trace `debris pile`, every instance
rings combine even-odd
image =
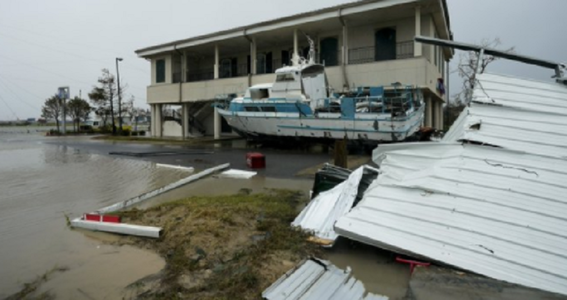
[[[262,297],[267,300],[282,300],[311,299],[315,300],[322,299],[334,299],[338,300],[342,299],[363,300],[388,300],[388,297],[369,293],[367,294],[363,284],[352,276],[350,269],[342,270],[327,261],[315,258],[304,261],[281,277],[262,293]]]
[[[333,227],[336,221],[347,213],[362,197],[362,195],[368,186],[378,175],[378,170],[368,166],[363,166],[350,173],[347,178],[343,179],[346,174],[350,171],[337,167],[326,165],[318,174],[319,181],[316,179],[314,187],[314,194],[317,193],[310,203],[306,206],[292,223],[292,226],[299,227],[305,230],[313,232],[313,241],[324,246],[332,246],[338,236],[335,232]],[[330,187],[331,183],[343,180],[345,180],[327,191],[320,191]]]

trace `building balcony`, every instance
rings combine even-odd
[[[346,65],[347,83],[340,66],[331,66],[325,67],[329,85],[336,91],[342,90],[345,85],[352,86],[372,86],[389,85],[396,82],[407,84],[417,85],[427,90],[431,93],[436,93],[436,87],[437,79],[442,77],[437,67],[426,58],[409,56],[414,51],[405,46],[400,46],[408,51],[395,54],[398,59],[378,61],[373,61],[372,56],[364,59],[369,62],[359,62]],[[271,73],[247,76],[240,76],[212,79],[213,73],[209,69],[202,72],[187,74],[187,78],[194,81],[183,82],[180,87],[179,83],[152,85],[147,88],[147,99],[149,104],[160,103],[177,103],[213,99],[220,95],[233,94],[242,95],[250,85],[275,82],[275,74]],[[399,45],[407,45],[400,42]]]

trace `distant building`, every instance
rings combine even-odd
[[[361,86],[389,85],[396,82],[417,85],[422,88],[426,101],[425,125],[442,128],[443,120],[442,106],[446,99],[444,84],[447,77],[447,63],[453,56],[453,50],[414,42],[414,36],[419,35],[448,39],[452,39],[446,0],[364,0],[232,29],[144,48],[136,51],[137,56],[151,60],[151,84],[147,88],[147,100],[151,107],[151,133],[155,136],[173,135],[187,137],[213,133],[217,136],[232,131],[215,118],[211,103],[219,94],[242,94],[250,85],[273,82],[275,69],[289,64],[293,53],[306,57],[308,45],[303,33],[307,34],[315,40],[318,62],[325,64],[329,84],[335,90],[346,90],[354,85]],[[164,117],[164,105],[175,105],[180,109],[169,109],[170,116]]]

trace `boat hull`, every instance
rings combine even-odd
[[[380,114],[360,113],[349,119],[341,118],[341,113],[320,113],[316,115],[307,116],[297,113],[257,112],[233,111],[218,109],[219,114],[226,119],[227,123],[242,135],[253,138],[266,136],[281,137],[300,137],[322,139],[344,139],[377,142],[392,142],[403,141],[418,131],[422,123],[424,105],[404,117],[392,117],[388,115]]]

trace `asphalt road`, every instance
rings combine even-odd
[[[150,144],[96,140],[84,137],[67,137],[65,138],[54,138],[44,143],[68,147],[93,154],[108,155],[113,152],[147,153],[147,156],[117,155],[112,156],[128,159],[137,159],[159,163],[193,167],[197,170],[201,170],[224,163],[231,163],[231,168],[247,170],[246,157],[247,152],[259,152],[265,155],[266,163],[266,169],[256,169],[261,176],[276,178],[293,178],[299,171],[332,160],[332,155],[325,153],[316,153],[299,150],[284,150],[272,148],[247,148],[241,143],[235,147],[223,142],[223,146],[207,145],[183,146]],[[150,153],[171,152],[176,154],[158,155],[151,155]]]

